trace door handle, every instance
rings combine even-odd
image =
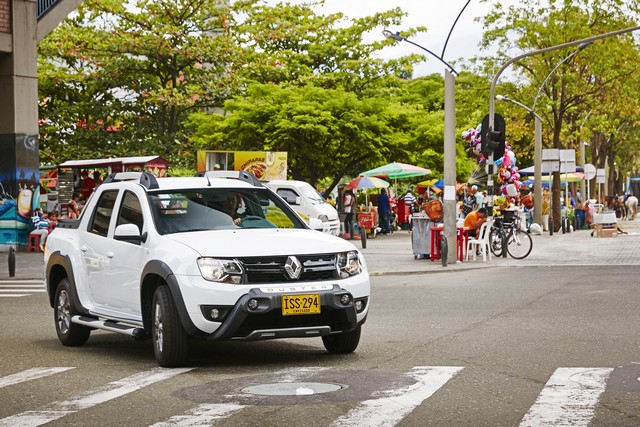
[[[85,245],[82,245],[80,248],[80,249],[82,252],[86,252],[88,249],[89,248]]]
[[[115,254],[112,252],[107,252],[106,255],[109,258],[113,258]]]

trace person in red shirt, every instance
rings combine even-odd
[[[81,174],[83,181],[82,186],[82,190],[83,196],[85,200],[88,200],[94,189],[96,185],[94,179],[90,177],[87,170],[82,170]]]

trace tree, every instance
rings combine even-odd
[[[190,111],[219,106],[235,90],[238,83],[233,61],[241,60],[241,55],[228,34],[231,17],[229,10],[216,0],[139,0],[134,7],[127,7],[119,0],[103,1],[91,0],[83,3],[74,17],[66,20],[39,45],[40,70],[39,74],[42,133],[41,146],[44,161],[55,163],[71,156],[81,157],[97,152],[108,155],[157,154],[179,163],[191,149],[183,132],[183,122]]]
[[[578,3],[566,0],[558,1],[523,0],[519,6],[512,6],[506,12],[499,3],[492,12],[484,18],[486,31],[483,41],[485,48],[495,43],[501,48],[496,63],[504,63],[509,56],[515,56],[514,52],[536,50],[631,26],[633,16],[638,16],[639,6],[638,1],[626,2],[616,1],[584,0]],[[568,144],[575,144],[575,131],[591,107],[599,103],[598,99],[622,83],[623,79],[628,78],[637,61],[638,51],[630,35],[602,40],[577,55],[569,62],[554,72],[544,87],[536,110],[544,119],[544,127],[553,148],[567,148]],[[543,55],[532,56],[513,65],[521,77],[516,84],[518,97],[525,104],[532,105],[540,86],[557,64],[571,52],[554,51]],[[560,223],[560,185],[557,174],[553,184],[554,210],[553,215],[557,228]]]
[[[291,178],[307,181],[314,185],[323,177],[334,177],[329,190],[335,187],[343,176],[353,176],[370,167],[376,166],[391,158],[402,160],[409,158],[406,149],[419,112],[384,99],[371,98],[359,99],[355,94],[339,89],[326,89],[308,86],[284,88],[274,85],[255,84],[248,87],[247,96],[228,101],[224,107],[226,114],[222,116],[213,116],[202,113],[192,115],[191,120],[194,133],[194,143],[201,148],[215,147],[220,149],[237,150],[262,150],[287,151]]]

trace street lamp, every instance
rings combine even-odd
[[[542,226],[542,209],[535,209],[542,206],[542,172],[541,168],[542,148],[542,119],[535,111],[536,106],[539,98],[545,85],[551,76],[562,65],[566,63],[577,54],[593,42],[586,42],[579,44],[577,49],[559,62],[546,77],[539,88],[532,107],[530,108],[521,103],[501,95],[497,95],[495,99],[513,103],[523,108],[535,117],[534,123],[534,215],[533,222]],[[551,214],[550,228],[553,228],[553,220]]]
[[[631,32],[638,30],[640,26],[636,26],[623,29],[586,38],[525,53],[515,57],[503,64],[496,74],[491,84],[489,98],[489,128],[493,129],[495,122],[495,88],[499,78],[503,71],[511,64],[524,58],[557,50],[575,46],[580,46],[586,43],[591,43],[598,40]],[[534,201],[538,194],[541,198],[541,165],[540,163],[542,150],[541,146],[535,148],[535,153],[540,152],[540,156],[535,158],[534,175]],[[493,167],[488,167],[488,182],[487,182],[489,197],[489,204],[493,205]],[[491,152],[488,161],[489,166],[493,166],[493,152]],[[539,210],[534,209],[534,214]],[[545,82],[549,79],[548,75]]]
[[[443,234],[448,242],[447,251],[447,260],[455,260],[457,256],[456,204],[455,188],[456,182],[456,153],[455,82],[454,75],[458,76],[458,72],[447,62],[443,58],[449,38],[460,16],[470,2],[468,1],[458,15],[451,28],[440,56],[426,48],[400,35],[385,29],[383,35],[394,40],[407,42],[425,51],[438,60],[447,67],[444,73],[444,163],[444,182],[445,186],[443,194]]]

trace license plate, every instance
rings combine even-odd
[[[320,294],[300,294],[296,295],[282,295],[282,314],[285,316],[294,315],[317,314],[321,313]]]

